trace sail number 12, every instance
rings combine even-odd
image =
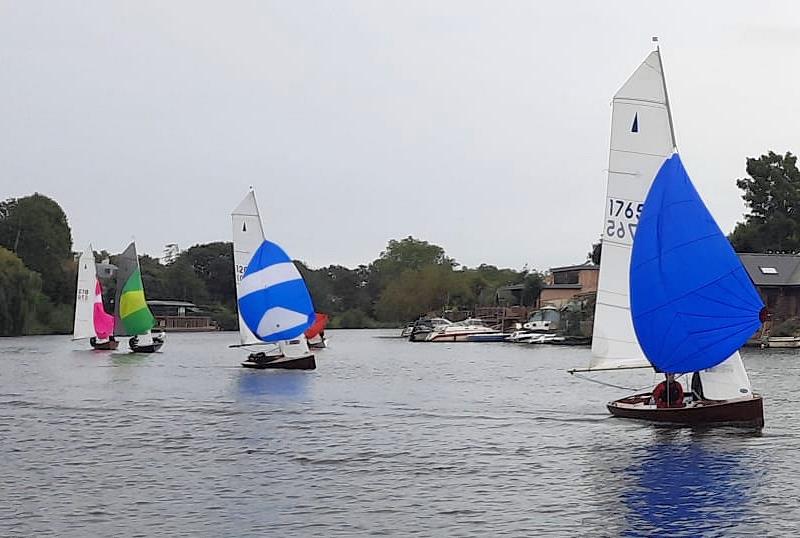
[[[638,202],[612,198],[608,198],[608,205],[609,207],[606,219],[605,228],[605,236],[617,239],[633,238],[637,227],[643,204]]]

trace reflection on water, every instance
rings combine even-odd
[[[744,356],[755,387],[765,395],[767,425],[761,438],[736,430],[671,430],[608,417],[604,403],[627,393],[568,376],[564,369],[587,362],[589,349],[485,344],[413,344],[395,339],[372,338],[380,332],[338,331],[331,347],[319,352],[315,371],[264,371],[241,369],[242,350],[227,348],[238,339],[233,333],[175,334],[159,354],[87,353],[65,336],[0,340],[0,536],[215,536],[346,537],[368,535],[405,536],[793,536],[800,516],[796,421],[800,408],[796,394],[800,363],[795,357],[750,351]],[[650,372],[610,372],[602,380],[622,386],[643,386],[653,380]]]
[[[236,384],[239,396],[248,399],[256,398],[266,400],[271,396],[278,396],[282,398],[298,399],[306,396],[311,373],[303,371],[242,369],[237,378]]]
[[[672,536],[695,536],[732,527],[745,520],[751,510],[749,501],[757,484],[757,474],[738,442],[728,443],[725,435],[711,431],[690,431],[675,429],[654,428],[653,442],[632,452],[633,463],[623,470],[627,486],[621,493],[621,499],[627,509],[627,536],[667,535]],[[731,432],[731,439],[741,441],[747,439],[747,433]]]

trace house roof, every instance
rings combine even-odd
[[[540,289],[578,289],[578,290],[582,289],[582,284],[550,284],[548,285],[543,285]]]
[[[754,283],[758,286],[800,286],[800,255],[767,254],[739,253],[739,258]]]
[[[161,300],[146,300],[147,304],[150,306],[158,306],[181,307],[188,307],[193,308],[197,306],[190,302],[181,301]]]
[[[599,265],[595,265],[590,263],[586,263],[582,264],[568,266],[556,267],[549,268],[551,273],[560,272],[580,270],[590,270],[594,271],[599,270]]]

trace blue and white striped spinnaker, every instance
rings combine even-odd
[[[276,342],[297,338],[313,323],[315,316],[313,305],[307,288],[297,268],[288,256],[277,244],[264,240],[251,259],[240,283],[238,304],[240,313],[248,328],[263,342]]]

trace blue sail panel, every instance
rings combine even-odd
[[[243,275],[240,285],[239,311],[247,327],[261,340],[267,342],[275,342],[292,339],[301,335],[314,321],[315,313],[309,292],[299,272],[287,254],[278,245],[265,240],[254,254]]]
[[[646,356],[656,370],[667,373],[685,373],[710,368],[722,362],[740,348],[761,326],[759,315],[764,305],[757,291],[727,239],[713,219],[693,185],[678,155],[674,155],[664,162],[651,187],[644,204],[633,244],[630,269],[630,299],[632,319],[637,338]]]

